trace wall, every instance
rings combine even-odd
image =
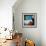
[[[12,29],[12,8],[13,4],[17,1],[15,0],[0,0],[0,27],[6,27],[10,29]]]
[[[41,36],[42,46],[46,46],[46,0],[42,0],[41,3],[41,23],[40,21],[41,25]]]
[[[41,32],[40,21],[41,9],[41,1],[39,0],[24,0],[20,3],[21,4],[16,7],[16,4],[15,6],[14,4],[15,7],[13,7],[13,10],[15,22],[14,21],[15,27],[15,32],[17,29],[18,32],[22,32],[23,34],[23,36],[26,40],[26,38],[29,39],[33,40],[35,42],[36,46],[41,46],[41,37],[40,30]],[[22,13],[37,13],[37,28],[22,28]]]

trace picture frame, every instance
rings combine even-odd
[[[37,13],[22,13],[22,27],[31,28],[36,28],[37,26]]]

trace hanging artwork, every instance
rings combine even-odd
[[[37,27],[37,13],[22,13],[22,27],[28,27],[33,28]]]

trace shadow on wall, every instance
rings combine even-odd
[[[27,40],[29,39],[33,41],[34,41],[35,45],[37,46],[41,46],[41,38],[39,36],[38,39],[35,35],[34,37],[32,33],[32,36],[29,32],[28,35],[24,33],[23,32],[23,36],[24,40],[28,39]]]

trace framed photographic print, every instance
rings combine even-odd
[[[37,13],[22,13],[22,27],[26,27],[35,28],[37,27]]]

